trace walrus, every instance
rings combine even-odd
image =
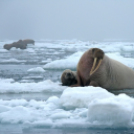
[[[76,71],[72,71],[69,69],[65,69],[67,70],[64,70],[61,76],[61,81],[63,86],[70,86],[76,84],[77,84],[77,76]]]
[[[105,54],[102,49],[96,48],[91,48],[84,53],[80,59],[77,66],[77,83],[72,85],[71,86],[71,87],[82,86],[93,86],[97,87],[98,86],[104,88],[108,90],[113,90],[130,89],[134,89],[134,71],[130,68],[123,64],[113,59],[112,59],[105,55]]]
[[[27,39],[23,40],[24,43],[29,44],[33,44],[34,46],[35,41],[31,39]]]
[[[13,47],[22,49],[26,49],[27,44],[21,40],[19,40],[19,41],[11,43],[12,44],[6,44],[2,47],[5,49],[9,50]]]

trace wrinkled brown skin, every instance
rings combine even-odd
[[[70,86],[76,84],[77,84],[77,80],[76,71],[72,71],[69,69],[65,69],[67,70],[64,70],[61,76],[61,81],[63,86]]]
[[[35,41],[31,39],[27,39],[23,40],[24,43],[29,44],[33,44],[34,46]]]
[[[97,48],[91,48],[84,53],[80,59],[78,64],[77,67],[77,84],[71,85],[71,87],[82,86],[91,86],[100,87],[104,88],[108,90],[113,90],[130,89],[134,89],[134,71],[130,68],[123,64],[106,56],[102,50]],[[95,67],[93,70],[93,65],[96,57],[97,61],[95,65]],[[99,68],[96,70],[97,66]],[[100,62],[101,60],[103,62]],[[100,66],[99,64],[100,63]]]

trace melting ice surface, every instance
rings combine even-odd
[[[9,52],[1,47],[5,44],[11,41],[1,42],[0,51],[0,65],[1,63],[0,72],[0,127],[7,125],[20,125],[24,128],[61,128],[82,128],[86,129],[93,128],[134,128],[134,102],[133,95],[134,90],[127,90],[116,92],[116,91],[111,93],[104,89],[99,87],[78,87],[70,88],[65,86],[61,86],[60,79],[61,74],[63,70],[67,68],[75,70],[80,57],[86,50],[93,47],[97,47],[103,49],[108,56],[121,62],[129,67],[134,68],[134,59],[121,54],[122,52],[122,47],[125,54],[125,47],[126,46],[132,45],[132,43],[116,42],[103,42],[99,43],[78,41],[79,40],[67,41],[68,40],[60,41],[47,41],[36,41],[35,46],[30,45],[26,50],[22,50],[13,48]],[[126,47],[126,51],[128,51],[128,47]]]

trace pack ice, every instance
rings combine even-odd
[[[1,48],[0,47],[0,52],[7,55],[6,60],[2,58],[3,55],[0,54],[2,61],[1,59],[0,64],[13,63],[19,65],[30,63],[39,63],[38,67],[32,67],[26,70],[28,76],[32,74],[36,76],[43,74],[43,76],[47,76],[43,80],[38,82],[30,81],[25,82],[16,81],[12,78],[8,79],[0,78],[0,97],[6,94],[7,96],[28,94],[32,97],[32,93],[37,94],[39,93],[43,95],[50,93],[49,99],[42,99],[38,100],[34,99],[27,99],[23,98],[17,99],[0,99],[0,124],[17,124],[22,125],[27,128],[27,127],[60,128],[134,128],[134,99],[123,93],[115,95],[102,88],[89,86],[85,87],[69,87],[61,86],[59,74],[58,75],[54,72],[60,71],[60,74],[65,68],[75,69],[76,71],[77,64],[83,52],[92,47],[97,47],[103,49],[108,56],[117,60],[130,67],[134,68],[134,59],[130,57],[125,58],[119,52],[122,45],[127,45],[124,43],[105,43],[107,42],[99,43],[94,43],[84,42],[75,40],[70,43],[70,41],[59,41],[55,42],[43,41],[45,42],[40,41],[35,44],[35,46],[31,46],[26,50],[20,50],[12,49],[10,52]],[[57,75],[56,80],[54,81],[47,77],[52,74]],[[130,50],[127,46],[126,50]],[[124,51],[125,47],[124,48],[120,51]],[[46,65],[41,66],[42,63]],[[21,55],[27,55],[24,57]],[[14,58],[8,58],[12,56]],[[15,53],[17,55],[15,58]],[[31,57],[33,58],[26,58]]]

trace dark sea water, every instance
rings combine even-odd
[[[34,128],[32,129],[26,129],[16,128],[18,129],[11,127],[4,127],[2,128],[4,129],[0,130],[0,134],[134,134],[134,130],[129,129],[127,130],[128,129],[124,130],[118,130],[120,129],[115,130],[111,129],[107,130],[108,129],[104,130],[98,129],[91,130],[93,129],[43,129],[45,128],[39,129]]]
[[[134,129],[78,129],[80,128],[75,129],[69,128],[71,129],[67,128],[68,129],[64,128],[60,129],[46,128],[24,128],[20,125],[0,125],[0,134],[134,134]]]

